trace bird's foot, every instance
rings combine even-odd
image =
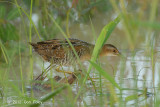
[[[69,74],[73,74],[73,72],[69,71],[60,70],[59,68],[61,67],[57,67],[55,70],[58,72],[60,72]]]

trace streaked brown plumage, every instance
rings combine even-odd
[[[66,39],[65,40],[57,39],[52,39],[54,40],[50,40],[34,43],[30,43],[33,47],[36,52],[46,61],[50,62],[57,65],[71,65],[76,63],[77,61],[77,59],[72,49]],[[76,39],[71,38],[69,39],[71,43],[75,49],[81,61],[85,61],[90,59],[94,48],[94,45],[84,41]],[[114,55],[114,56],[119,54],[119,52],[116,47],[110,44],[105,44],[102,48],[101,53],[100,51],[100,56],[103,56]]]

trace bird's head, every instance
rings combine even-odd
[[[120,55],[120,53],[116,47],[110,44],[105,44],[102,48],[101,53],[100,51],[100,56],[116,56]]]

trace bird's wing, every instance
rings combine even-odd
[[[49,60],[49,58],[65,58],[67,53],[68,52],[72,52],[73,54],[73,51],[69,44],[68,45],[68,41],[66,40],[57,39],[53,39],[51,40],[44,41],[40,42],[37,42],[37,44],[33,43],[30,43],[38,54],[42,56],[45,60]],[[82,52],[86,50],[88,51],[90,49],[88,48],[90,44],[84,41],[76,39],[71,38],[69,39],[71,43],[75,49],[78,55],[81,56]]]

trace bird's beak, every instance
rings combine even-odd
[[[125,58],[125,57],[119,50],[118,56],[122,57],[120,58]]]
[[[122,55],[120,51],[119,50],[117,55],[120,56]]]

